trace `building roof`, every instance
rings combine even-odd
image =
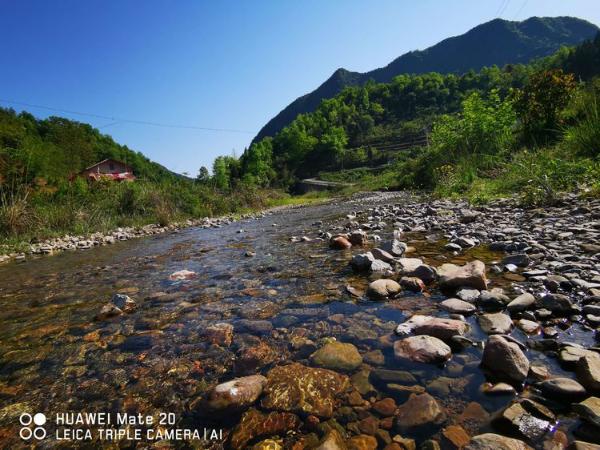
[[[105,162],[109,162],[109,161],[113,162],[126,166],[130,169],[134,169],[130,165],[118,160],[111,158],[107,158],[92,165],[82,170],[82,172],[93,168]]]

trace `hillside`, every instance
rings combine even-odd
[[[263,127],[254,139],[253,144],[266,136],[273,136],[291,122],[299,114],[314,111],[323,99],[331,98],[342,91],[344,87],[361,85],[372,79],[377,82],[389,82],[399,74],[420,74],[430,72],[462,74],[471,70],[477,70],[494,65],[501,66],[508,64],[526,63],[533,59],[550,55],[563,46],[573,46],[593,37],[599,29],[585,20],[569,17],[543,18],[533,17],[524,21],[516,22],[496,19],[478,26],[462,35],[446,39],[431,47],[421,51],[413,51],[400,56],[385,67],[364,73],[352,72],[341,68],[315,90],[297,99],[286,107]]]

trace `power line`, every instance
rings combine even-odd
[[[524,1],[520,8],[515,15],[513,19],[513,20],[517,19],[520,14],[523,10],[527,4],[529,0],[524,0]]]
[[[65,114],[70,114],[90,117],[107,120],[112,122],[102,127],[102,128],[119,123],[127,123],[167,128],[191,129],[207,131],[228,132],[236,133],[253,134],[254,132],[245,130],[224,128],[215,128],[190,125],[168,124],[156,122],[133,119],[120,118],[97,114],[68,110],[52,107],[10,100],[0,99],[0,103],[4,103],[48,110]]]
[[[507,0],[501,0],[501,2],[494,16],[495,17],[499,17],[500,12],[503,8]]]
[[[507,8],[510,4],[510,0],[507,0],[507,1],[504,7],[499,14],[498,17],[502,16],[502,15],[506,10]]]

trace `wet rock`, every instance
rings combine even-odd
[[[463,448],[470,442],[470,437],[468,433],[461,426],[457,425],[450,425],[442,430],[442,444],[445,449],[452,450],[458,450]]]
[[[415,271],[419,267],[424,264],[422,260],[418,258],[408,258],[399,258],[397,262],[398,264],[398,268],[401,274],[407,275]]]
[[[529,412],[519,403],[515,402],[504,410],[494,421],[499,427],[508,427],[511,431],[531,440],[536,440],[540,439],[545,435],[552,430],[552,424],[543,418],[536,417]]]
[[[511,264],[515,265],[519,267],[526,267],[530,264],[530,259],[528,255],[526,254],[513,254],[515,255],[510,255],[506,257],[502,260],[502,264],[505,265]]]
[[[372,405],[372,409],[380,415],[384,417],[393,416],[397,407],[396,403],[394,399],[388,397],[383,399],[376,402]]]
[[[370,435],[374,435],[379,427],[379,421],[375,416],[369,415],[358,422],[358,426],[359,430],[363,433]]]
[[[480,326],[485,333],[489,335],[492,334],[508,334],[512,328],[513,324],[511,319],[508,315],[501,313],[497,313],[493,314],[484,314],[478,317],[478,321]]]
[[[245,448],[248,442],[262,436],[269,436],[277,434],[282,434],[290,430],[298,428],[301,423],[300,419],[294,414],[283,412],[272,412],[267,414],[251,409],[242,416],[241,420],[232,433],[229,445],[232,449],[240,449]]]
[[[418,431],[423,428],[439,426],[445,421],[447,417],[445,411],[431,395],[426,393],[417,395],[412,394],[406,402],[399,406],[395,422],[395,427],[397,431],[401,433]]]
[[[316,448],[315,450],[349,450],[342,436],[338,430],[334,429],[330,429]]]
[[[123,342],[120,346],[121,350],[125,352],[139,352],[151,349],[155,344],[155,340],[153,335],[149,334],[142,334],[136,335],[128,336]]]
[[[371,263],[370,270],[373,273],[392,273],[393,269],[391,265],[385,262],[378,259],[376,259]]]
[[[253,373],[258,369],[272,363],[276,360],[277,356],[276,350],[271,347],[267,342],[261,340],[261,341],[254,345],[242,347],[234,363],[235,371],[238,374],[248,374]]]
[[[517,323],[518,328],[520,329],[527,334],[530,335],[538,334],[540,332],[541,328],[540,324],[534,321],[524,319],[520,319]]]
[[[327,344],[311,355],[311,360],[314,365],[328,369],[340,371],[352,371],[358,368],[362,363],[362,358],[356,347],[352,344],[339,342],[335,341]]]
[[[383,384],[392,383],[403,385],[414,385],[418,382],[414,375],[407,371],[384,369],[373,369],[370,374],[370,377],[374,382],[385,383]]]
[[[576,371],[578,380],[585,388],[591,392],[600,393],[600,356],[596,357],[595,355],[586,355],[578,360]]]
[[[501,381],[505,381],[515,383],[520,383],[524,381],[527,376],[529,369],[529,361],[519,346],[503,337],[496,335],[491,335],[488,340],[483,353],[481,364],[482,368],[486,369],[492,377]]]
[[[364,231],[360,230],[356,230],[351,233],[349,237],[349,241],[350,241],[352,245],[361,246],[365,246],[368,241],[367,233]]]
[[[401,287],[396,281],[388,279],[380,279],[374,281],[370,283],[367,289],[366,294],[370,299],[379,301],[394,297],[401,291]]]
[[[227,347],[231,345],[233,339],[234,333],[234,328],[231,324],[225,323],[217,323],[209,326],[204,330],[204,334],[209,342],[216,345],[223,346]]]
[[[482,291],[477,301],[478,305],[483,309],[489,311],[499,310],[504,308],[510,301],[509,297],[504,294],[500,289],[494,289],[489,291],[487,290]]]
[[[195,272],[184,269],[173,273],[168,278],[172,281],[181,281],[188,280],[192,279],[196,277],[196,273]]]
[[[394,239],[391,243],[389,250],[389,251],[393,256],[397,257],[401,257],[405,252],[407,248],[406,244],[396,239]]]
[[[115,317],[122,315],[123,311],[115,305],[110,303],[103,306],[98,314],[93,318],[98,321],[103,321]]]
[[[370,376],[370,372],[367,368],[356,373],[351,376],[351,381],[352,385],[360,394],[364,396],[376,393],[375,389],[369,380]]]
[[[366,252],[368,253],[357,254],[352,257],[351,263],[350,263],[353,269],[359,272],[365,272],[370,270],[373,262],[376,260],[371,252]]]
[[[336,400],[336,396],[346,390],[350,385],[348,377],[326,369],[309,368],[298,363],[294,363],[289,365],[276,367],[270,370],[267,375],[267,384],[264,390],[264,397],[261,403],[264,408],[285,411],[313,414],[320,417],[331,417]]]
[[[452,290],[467,287],[482,290],[487,289],[487,280],[485,274],[485,264],[479,260],[475,260],[462,266],[458,266],[454,264],[447,263],[437,268],[437,272],[439,277],[439,284],[442,289],[447,289]]]
[[[405,289],[409,291],[416,292],[420,292],[425,291],[426,287],[424,283],[420,278],[416,277],[402,277],[400,280],[400,286]]]
[[[476,289],[462,288],[464,289],[459,289],[456,294],[458,298],[464,301],[471,303],[475,303],[479,297],[480,295],[480,291]]]
[[[585,388],[581,384],[574,380],[562,377],[558,377],[543,381],[539,385],[540,390],[544,396],[550,399],[564,402],[571,403],[583,398],[587,395]]]
[[[335,249],[342,250],[351,248],[352,246],[351,242],[347,239],[347,237],[340,235],[336,235],[331,238],[329,242],[329,246],[333,249]]]
[[[484,392],[489,395],[511,395],[516,393],[515,388],[511,385],[506,383],[500,382],[502,383],[497,383],[492,385],[488,385],[484,386]]]
[[[396,257],[384,250],[379,248],[376,248],[371,251],[374,257],[379,260],[383,261],[389,264],[394,264],[396,260]]]
[[[470,303],[456,298],[453,298],[442,301],[439,306],[450,313],[467,315],[474,313],[476,311],[476,307]]]
[[[253,375],[251,376],[237,378],[227,382],[219,384],[210,391],[208,395],[204,406],[212,412],[228,412],[241,411],[252,405],[260,396],[267,381],[265,377],[261,375]]]
[[[584,357],[589,356],[593,358],[600,358],[600,353],[589,350],[577,345],[566,345],[559,351],[559,360],[566,366],[573,369],[580,359]]]
[[[600,427],[600,398],[596,397],[590,397],[580,403],[573,405],[573,411],[577,413],[582,420],[584,420],[597,427]]]
[[[137,307],[136,302],[127,295],[123,294],[117,294],[119,293],[113,295],[111,302],[125,313],[130,313],[134,311]]]
[[[385,363],[385,357],[382,351],[378,349],[367,352],[363,355],[363,359],[367,364],[374,365],[384,365]]]
[[[362,434],[360,435],[351,437],[348,441],[347,444],[349,450],[375,450],[378,448],[377,439],[373,436]]]
[[[511,313],[522,312],[534,306],[536,299],[532,294],[528,293],[523,293],[511,301],[507,306],[507,310]]]
[[[468,332],[469,328],[468,324],[460,320],[439,318],[430,316],[418,315],[413,315],[410,319],[403,323],[398,325],[395,331],[399,336],[407,336],[411,334],[432,336],[447,342],[451,341],[454,336],[462,336]]]
[[[486,433],[472,437],[469,443],[465,448],[465,450],[531,450],[531,448],[523,441],[492,433]]]
[[[273,324],[269,321],[265,320],[260,320],[240,319],[235,324],[235,329],[238,329],[243,332],[249,332],[259,334],[266,334],[270,333],[273,328]]]
[[[431,363],[441,363],[447,361],[451,356],[451,348],[441,340],[431,336],[421,335],[417,336],[413,336],[394,342],[394,353],[396,358],[409,360],[414,362]]]
[[[573,308],[571,301],[568,296],[560,294],[549,294],[545,296],[540,298],[537,305],[539,308],[543,308],[548,310],[554,313],[563,314],[569,313]]]

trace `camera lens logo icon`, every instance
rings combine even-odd
[[[37,413],[33,416],[27,413],[23,413],[19,418],[20,423],[22,426],[19,433],[22,440],[29,440],[33,437],[37,440],[42,440],[46,437],[47,433],[43,425],[47,422],[46,416],[42,413]]]

